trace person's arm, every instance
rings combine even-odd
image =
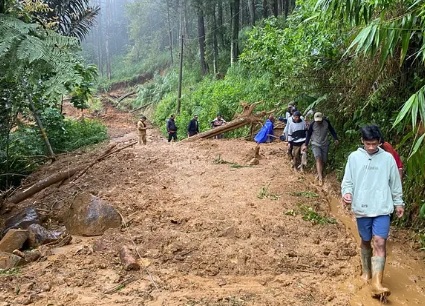
[[[347,204],[351,204],[353,193],[354,188],[354,184],[352,175],[351,170],[351,165],[350,161],[351,159],[349,155],[347,163],[345,167],[344,176],[341,185],[341,189],[342,199],[343,203]]]
[[[401,218],[402,217],[404,213],[404,209],[405,205],[402,198],[403,194],[402,189],[402,185],[400,175],[398,171],[397,164],[396,164],[394,159],[391,159],[390,174],[390,178],[389,183],[393,201],[395,210],[397,217]]]
[[[313,133],[313,128],[314,122],[312,122],[309,126],[307,133],[306,139],[305,142],[305,146],[307,147],[310,141],[312,133]]]
[[[330,121],[325,119],[327,121],[328,125],[329,131],[336,142],[337,141],[339,140],[338,138],[335,130],[331,124]]]

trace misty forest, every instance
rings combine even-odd
[[[0,7],[0,187],[3,200],[30,174],[47,162],[54,162],[58,155],[107,140],[106,127],[96,119],[73,120],[63,113],[63,103],[71,103],[78,109],[87,113],[102,113],[104,106],[99,97],[103,93],[126,87],[130,97],[109,101],[116,107],[133,113],[136,118],[143,114],[165,134],[165,121],[172,114],[176,114],[179,138],[185,138],[185,126],[195,114],[199,116],[201,130],[208,129],[213,118],[220,112],[229,122],[242,108],[240,102],[257,103],[256,111],[274,112],[277,117],[285,114],[288,103],[293,102],[303,112],[312,109],[323,112],[332,122],[341,139],[338,149],[331,147],[330,169],[341,179],[348,154],[359,145],[359,128],[366,123],[378,124],[387,140],[397,149],[405,165],[403,184],[407,211],[402,219],[393,221],[395,226],[411,228],[425,247],[425,78],[425,2],[418,0],[380,0],[374,1],[308,0],[48,0],[19,1],[1,0]],[[249,128],[240,128],[225,137],[246,137]]]

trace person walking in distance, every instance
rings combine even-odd
[[[402,197],[402,186],[397,165],[392,155],[379,147],[382,137],[377,125],[369,125],[361,128],[361,135],[363,146],[349,155],[341,185],[342,202],[346,205],[351,205],[351,209],[356,218],[357,226],[361,241],[362,278],[367,281],[371,280],[372,296],[377,298],[384,299],[390,295],[390,290],[382,285],[383,274],[386,261],[386,241],[388,237],[390,228],[390,216],[394,210],[399,218],[404,215],[404,205]]]
[[[148,119],[144,116],[142,116],[137,123],[138,137],[138,143],[139,145],[143,143],[145,146],[146,144],[146,132],[147,128],[146,119]]]
[[[319,186],[323,186],[323,171],[328,158],[329,144],[328,133],[330,133],[334,139],[336,146],[339,142],[337,135],[329,120],[323,117],[323,113],[317,112],[313,115],[314,121],[310,125],[308,129],[305,144],[303,150],[306,151],[311,140],[312,149],[316,162],[317,177],[319,181]]]
[[[218,113],[216,118],[212,121],[211,122],[211,126],[212,128],[216,128],[226,124],[226,121],[225,121],[220,113]],[[219,139],[223,138],[223,134],[220,134],[214,137],[217,139]]]
[[[195,135],[199,133],[199,127],[198,116],[196,115],[195,114],[192,120],[190,120],[188,127],[188,137],[194,136]]]
[[[173,141],[177,141],[177,127],[175,121],[175,116],[173,115],[171,115],[167,122],[166,128],[168,133],[168,142],[170,142],[173,138]]]

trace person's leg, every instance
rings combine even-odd
[[[143,133],[142,136],[142,141],[145,146],[147,142],[146,136],[146,133]]]
[[[361,250],[361,255],[362,273],[361,278],[366,282],[372,278],[372,267],[371,269],[372,263],[371,264],[372,252],[371,244],[372,236],[372,232],[373,218],[364,218],[356,218],[357,223],[358,231],[361,238],[361,242],[360,246]]]
[[[322,154],[322,150],[320,146],[312,145],[312,150],[315,158],[316,164],[316,169],[319,182],[319,185],[322,186],[323,182],[323,167]]]
[[[373,241],[374,255],[372,258],[372,296],[377,297],[387,296],[390,295],[390,290],[382,285],[383,274],[386,260],[386,241],[388,237],[390,228],[390,218],[389,214],[384,216],[380,216],[373,218],[373,227],[372,225]]]
[[[176,142],[177,140],[177,132],[174,132],[173,135],[173,141]]]
[[[301,162],[301,146],[298,146],[294,145],[293,148],[292,153],[293,151],[293,165],[295,170],[297,169]]]
[[[138,144],[140,145],[142,142],[142,135],[139,131],[138,136]]]
[[[171,142],[172,137],[173,137],[172,133],[168,133],[168,142]]]

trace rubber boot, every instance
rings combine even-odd
[[[366,249],[362,248],[361,251],[362,274],[361,277],[365,282],[368,282],[372,277],[371,263],[372,253],[372,249],[370,248]]]
[[[371,258],[372,270],[372,296],[374,297],[381,298],[385,298],[385,297],[390,295],[390,290],[387,288],[382,286],[383,273],[385,265],[385,257],[381,257],[375,256]]]

